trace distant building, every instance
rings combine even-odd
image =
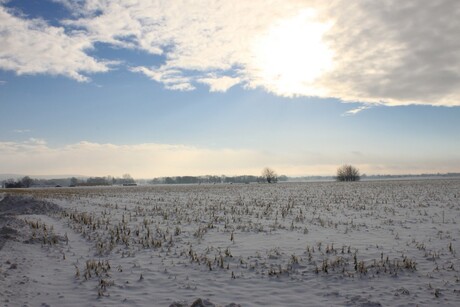
[[[124,183],[123,186],[137,186],[137,184],[135,183]]]

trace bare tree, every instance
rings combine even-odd
[[[122,183],[125,184],[130,184],[135,182],[133,178],[130,174],[126,173],[127,174],[123,174],[122,179]]]
[[[28,176],[26,176],[21,179],[21,184],[22,182],[23,187],[28,188],[33,184],[33,179]]]
[[[262,178],[268,182],[269,183],[273,183],[277,182],[277,176],[276,172],[272,169],[268,167],[267,167],[263,169],[262,174]]]
[[[78,179],[76,177],[72,177],[70,180],[70,186],[73,186],[74,187],[78,185]]]
[[[360,179],[360,175],[359,170],[355,167],[351,165],[344,165],[340,167],[339,167],[337,171],[337,175],[336,180],[339,181],[359,181]]]

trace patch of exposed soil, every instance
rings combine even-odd
[[[8,240],[21,240],[21,233],[25,226],[25,222],[15,217],[18,215],[29,214],[45,214],[56,213],[62,210],[60,207],[52,203],[34,199],[35,198],[24,196],[17,196],[7,195],[0,200],[0,251]]]
[[[49,202],[33,199],[35,198],[24,196],[20,196],[6,195],[0,202],[0,215],[9,215],[32,214],[46,214],[60,212],[61,208],[55,204]]]

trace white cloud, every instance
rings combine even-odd
[[[38,19],[25,19],[14,15],[4,7],[0,6],[0,35],[2,46],[0,49],[0,68],[6,70],[10,70],[15,72],[19,75],[26,74],[36,74],[43,73],[55,75],[63,75],[74,79],[78,81],[88,81],[88,77],[82,73],[108,72],[109,68],[109,62],[99,61],[87,55],[85,51],[92,48],[92,43],[83,33],[67,34],[64,28],[49,26],[45,21]]]
[[[345,116],[355,115],[362,111],[370,108],[370,106],[368,105],[362,105],[364,106],[360,106],[354,109],[352,109],[348,111],[347,111],[342,115]]]
[[[22,73],[41,73],[62,74],[81,81],[88,80],[84,73],[103,72],[108,71],[108,64],[90,57],[86,52],[96,42],[103,42],[124,48],[139,49],[154,55],[163,55],[167,61],[160,67],[136,67],[131,70],[142,73],[169,89],[192,90],[196,82],[208,84],[211,91],[223,91],[238,83],[246,87],[261,87],[277,95],[335,97],[346,101],[390,105],[423,104],[427,105],[460,106],[460,13],[457,0],[421,1],[417,0],[353,1],[344,0],[326,1],[313,0],[231,1],[224,0],[206,1],[159,1],[55,0],[71,8],[77,17],[62,21],[62,27],[52,27],[39,20],[28,20],[14,16],[1,7],[0,16],[2,46],[0,53],[0,67]]]
[[[181,75],[181,71],[176,69],[171,69],[166,67],[154,68],[149,68],[140,66],[129,68],[133,72],[138,72],[143,74],[153,80],[165,84],[166,89],[186,91],[193,90],[196,88],[191,84],[191,78],[185,77]]]
[[[197,81],[201,83],[207,84],[209,87],[211,92],[226,92],[228,89],[241,82],[241,79],[237,77],[231,77],[227,76],[219,77],[213,76],[211,75],[210,77],[198,79]]]

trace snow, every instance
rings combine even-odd
[[[40,189],[13,191],[11,196],[0,196],[0,238],[4,245],[0,252],[0,301],[5,306],[111,306],[115,305],[146,306],[355,306],[460,305],[459,252],[460,180],[404,180],[349,183],[332,182],[232,185],[197,185]]]

